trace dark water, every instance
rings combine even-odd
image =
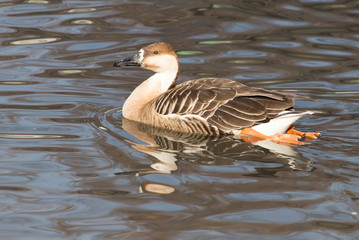
[[[0,2],[0,35],[1,39],[0,66],[1,113],[0,118],[0,239],[283,239],[359,239],[359,126],[359,1],[330,0],[264,1],[117,1],[93,1],[21,0]],[[181,66],[180,81],[206,76],[226,77],[253,86],[302,93],[317,98],[320,102],[298,101],[298,109],[309,109],[318,113],[297,122],[297,128],[309,131],[320,131],[323,136],[312,144],[296,147],[246,143],[239,139],[227,138],[211,139],[168,135],[121,121],[121,107],[129,93],[151,73],[133,68],[114,69],[111,64],[118,59],[132,54],[145,45],[159,41],[169,42],[178,50]]]

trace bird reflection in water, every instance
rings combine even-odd
[[[133,172],[138,176],[154,173],[170,174],[178,169],[177,162],[183,160],[194,162],[199,164],[216,165],[229,165],[236,161],[261,161],[278,160],[294,170],[308,171],[312,171],[311,161],[301,156],[296,146],[292,146],[280,144],[267,140],[255,141],[255,139],[249,139],[246,137],[236,136],[212,136],[197,134],[192,134],[175,132],[164,129],[161,129],[122,118],[122,128],[144,143],[138,143],[132,142],[132,147],[136,150],[153,157],[154,161],[150,166],[152,169]],[[140,191],[153,192],[167,194],[174,191],[173,187],[157,183],[149,183],[139,189]],[[129,172],[120,172],[116,175],[129,174]]]

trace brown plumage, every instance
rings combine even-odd
[[[267,122],[271,119],[275,117],[278,113],[291,108],[294,105],[293,94],[290,98],[283,94],[258,88],[249,87],[237,82],[219,78],[203,78],[182,83],[167,91],[154,100],[152,104],[157,113],[165,116],[172,114],[181,116],[194,115],[204,118],[211,126],[215,126],[221,132],[226,133],[255,125],[259,123]]]

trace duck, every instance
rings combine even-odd
[[[239,135],[250,136],[256,139],[283,142],[297,143],[305,139],[315,140],[320,134],[315,132],[302,132],[294,129],[293,123],[303,116],[313,114],[313,111],[295,111],[294,106],[295,100],[316,100],[308,96],[291,93],[287,93],[248,86],[233,80],[222,78],[208,77],[186,81],[177,85],[180,66],[176,51],[170,44],[163,42],[156,42],[141,48],[135,55],[115,62],[113,67],[134,66],[153,71],[154,74],[137,86],[126,100],[122,108],[122,116],[126,119],[155,127],[183,133],[210,135]]]

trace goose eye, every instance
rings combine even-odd
[[[153,54],[157,55],[158,53],[158,51],[154,51]]]

